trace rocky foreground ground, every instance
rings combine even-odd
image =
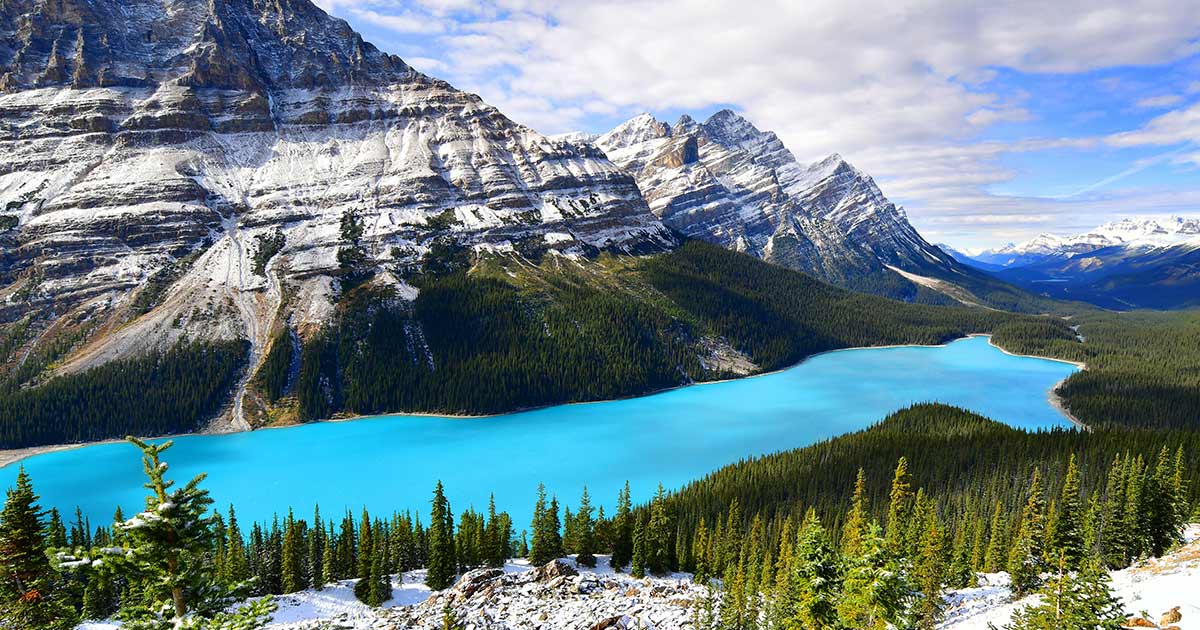
[[[373,610],[351,605],[324,618],[286,621],[324,607],[331,612],[339,595],[333,591],[329,605],[314,604],[311,593],[279,598],[280,609],[271,628],[282,630],[343,630],[409,628],[443,629],[447,614],[452,618],[451,625],[465,630],[522,629],[564,629],[596,630],[634,628],[690,628],[695,603],[706,595],[706,589],[692,582],[687,574],[639,579],[610,571],[601,557],[599,568],[578,570],[572,560],[559,560],[537,568],[514,562],[501,569],[480,569],[466,573],[450,590],[429,594],[412,582],[407,574],[394,593],[394,607]],[[426,596],[424,600],[411,606],[403,603]]]

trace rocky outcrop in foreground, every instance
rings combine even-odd
[[[597,569],[576,570],[573,562],[559,560],[535,569],[513,563],[502,569],[480,569],[466,573],[452,588],[429,595],[427,599],[415,605],[369,610],[356,606],[321,619],[272,624],[272,629],[304,630],[421,628],[433,630],[443,628],[447,613],[453,618],[452,626],[470,630],[549,630],[666,629],[691,628],[695,604],[706,596],[706,589],[692,582],[687,574],[639,579],[623,574],[613,574],[602,559]],[[281,618],[286,618],[289,601],[286,595],[281,601]],[[398,591],[395,597],[403,601],[407,592]]]

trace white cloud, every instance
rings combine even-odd
[[[1084,198],[1069,203],[1000,195],[986,191],[1018,175],[999,163],[1010,152],[1085,145],[1116,147],[1196,141],[1197,112],[1166,112],[1141,129],[1100,139],[981,143],[973,139],[993,125],[1035,117],[1018,95],[999,93],[992,83],[1001,67],[1027,73],[1074,73],[1104,68],[1169,62],[1200,52],[1200,16],[1191,0],[1017,0],[995,3],[876,0],[732,0],[701,2],[682,0],[323,0],[322,4],[342,14],[403,33],[424,33],[431,43],[411,62],[483,97],[516,120],[548,133],[577,130],[599,115],[734,105],[760,128],[774,130],[802,161],[838,151],[881,179],[888,194],[907,202],[918,225],[997,225],[996,217],[1010,217],[1015,225],[1032,225],[1031,216],[1063,217],[1081,210]],[[1162,108],[1178,104],[1150,96],[1144,106]],[[1116,92],[1131,89],[1108,77],[1108,88]]]
[[[1163,109],[1171,107],[1180,103],[1184,99],[1178,95],[1159,95],[1161,96],[1146,97],[1139,100],[1135,104],[1137,107],[1151,109]]]
[[[429,34],[442,32],[444,28],[442,22],[430,16],[407,12],[399,13],[381,13],[375,10],[353,7],[348,9],[351,15],[364,22],[372,24],[403,34]]]
[[[1156,117],[1140,128],[1135,130],[1111,135],[1105,140],[1111,145],[1121,147],[1148,145],[1172,145],[1187,142],[1200,144],[1200,102],[1189,107],[1171,111]]]

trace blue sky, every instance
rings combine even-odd
[[[699,119],[727,106],[762,128],[775,131],[803,162],[837,151],[876,178],[890,199],[905,206],[913,223],[930,239],[964,247],[992,246],[1046,232],[1075,232],[1124,216],[1200,215],[1200,13],[1192,0],[1071,0],[988,3],[870,0],[807,1],[619,0],[317,0],[327,11],[350,22],[365,38],[423,71],[478,94],[514,119],[549,134],[576,130],[602,132],[645,110],[669,122],[685,112]]]

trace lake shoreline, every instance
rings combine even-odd
[[[796,363],[775,370],[735,377],[681,384],[630,396],[590,401],[577,401],[514,409],[505,412],[490,414],[465,414],[422,412],[397,412],[378,414],[353,414],[313,421],[319,423],[336,423],[379,418],[416,417],[462,420],[475,420],[570,405],[588,405],[612,402],[652,396],[685,388],[739,381],[772,375],[787,371],[819,356],[840,352],[902,348],[938,348],[966,339],[977,337],[987,337],[989,345],[1009,356],[1047,360],[1070,364],[1082,370],[1087,370],[1086,364],[1058,358],[1019,354],[1005,349],[992,341],[992,335],[987,333],[971,333],[940,344],[895,344],[872,346],[858,346],[828,350],[808,355]],[[49,453],[97,445],[123,442],[123,439],[113,439],[67,444],[47,445],[0,450],[0,470],[29,458]],[[1070,422],[1081,429],[1090,431],[1089,427],[1074,416],[1056,390],[1065,382],[1065,378],[1054,385],[1047,393],[1047,401]],[[240,433],[247,431],[212,430],[208,428],[194,432],[157,436],[148,439],[171,439],[180,437]],[[308,423],[262,427],[251,431],[294,428]]]

